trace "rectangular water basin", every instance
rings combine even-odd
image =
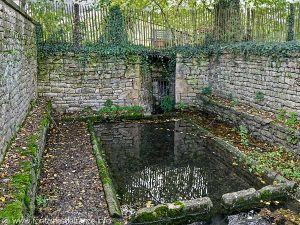
[[[119,196],[122,208],[135,209],[141,208],[150,202],[155,205],[162,203],[168,203],[183,200],[190,200],[202,197],[210,197],[215,205],[219,203],[223,194],[251,188],[251,187],[258,188],[262,187],[261,183],[257,178],[238,166],[235,159],[227,150],[216,144],[214,138],[205,136],[197,126],[189,122],[181,120],[155,122],[151,121],[108,123],[95,125],[96,134],[101,141],[112,176],[113,182]]]

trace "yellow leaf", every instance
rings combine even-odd
[[[146,207],[149,208],[152,206],[153,206],[152,201],[147,201],[146,203]]]
[[[6,200],[6,198],[4,197],[0,197],[0,201],[4,203]]]

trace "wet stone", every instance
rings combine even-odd
[[[234,208],[240,206],[244,204],[249,204],[247,203],[255,201],[259,198],[259,194],[254,188],[250,188],[250,189],[240,191],[231,193],[224,194],[222,197],[222,200],[225,206],[225,207]]]
[[[283,183],[280,183],[276,185],[269,185],[264,187],[258,191],[262,200],[273,200],[279,198],[286,197],[289,193],[293,191],[295,184],[295,182],[287,182]]]
[[[229,216],[228,217],[228,225],[270,225],[272,224],[265,219],[264,219],[258,215],[251,213],[240,213],[240,214]]]
[[[188,213],[207,213],[213,208],[213,204],[210,198],[206,197],[202,198],[200,198],[187,201],[182,201],[183,204],[185,209]]]

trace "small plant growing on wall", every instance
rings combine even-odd
[[[277,120],[282,121],[284,121],[286,117],[287,111],[284,109],[279,109],[279,110],[276,116]]]
[[[164,96],[162,99],[161,97],[160,106],[163,111],[164,112],[168,112],[172,111],[172,110],[174,106],[174,102],[172,98],[170,97],[172,96],[166,95],[168,96]]]
[[[298,143],[298,138],[296,134],[296,130],[292,128],[288,128],[288,133],[287,140],[290,144],[295,145]]]
[[[105,107],[112,107],[113,105],[113,101],[109,99],[105,101],[104,106]]]
[[[240,102],[236,99],[232,99],[230,102],[230,106],[232,107],[236,107],[239,103]]]
[[[206,86],[208,87],[204,87],[202,90],[202,94],[207,96],[211,96],[212,94],[212,87],[210,86]]]
[[[288,126],[292,127],[298,125],[298,114],[295,112],[289,112],[287,116],[287,118],[285,124]]]
[[[188,106],[186,106],[188,105],[183,102],[179,102],[178,106],[176,107],[182,112],[187,109]]]
[[[241,140],[241,142],[244,147],[248,147],[249,145],[249,132],[246,126],[244,125],[240,125],[239,129],[239,133]]]
[[[265,97],[263,92],[259,91],[257,92],[256,92],[255,96],[255,100],[258,102],[260,102],[264,101]]]

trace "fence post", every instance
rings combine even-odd
[[[20,5],[19,5],[21,9],[25,10],[26,2],[26,0],[20,0]]]
[[[253,23],[251,23],[251,19],[253,18],[253,14],[251,14],[251,10],[250,8],[246,8],[246,33],[245,40],[248,41],[249,41],[253,39],[252,33],[252,29]]]
[[[295,4],[291,3],[289,5],[289,14],[287,19],[288,27],[287,41],[291,41],[294,40],[295,36],[295,28],[294,30],[295,22],[295,10],[294,5]]]
[[[79,46],[80,44],[81,39],[80,34],[80,10],[79,5],[80,4],[76,3],[74,5],[74,21],[73,38],[73,42],[75,46]]]

